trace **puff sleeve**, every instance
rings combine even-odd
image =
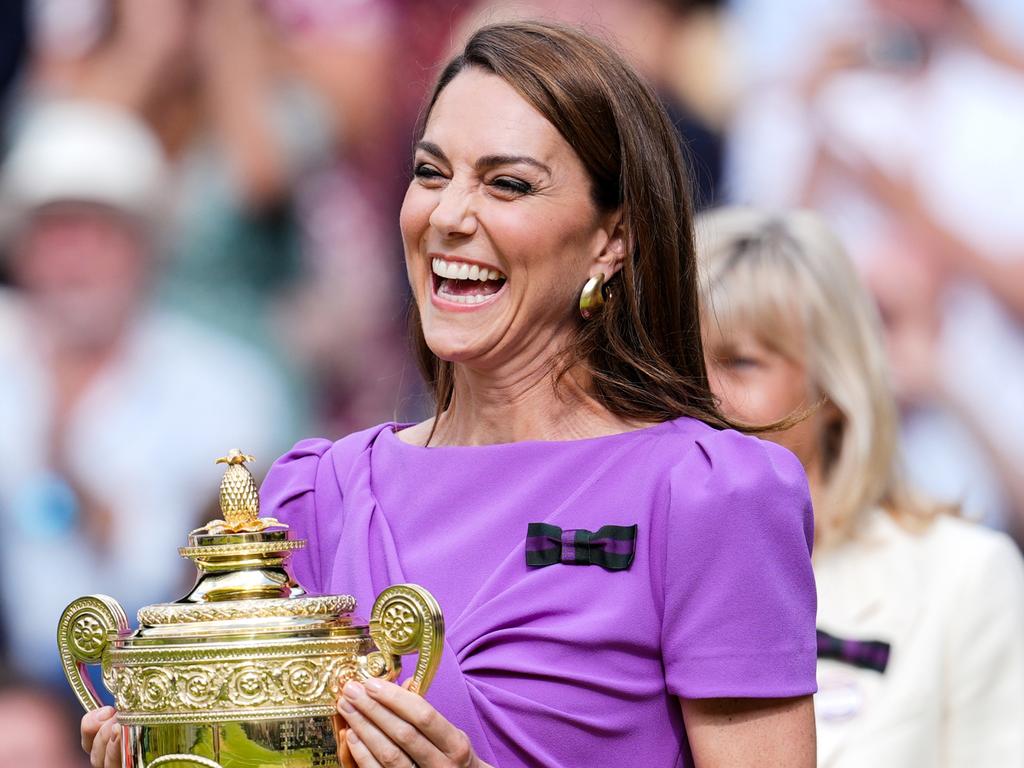
[[[662,647],[668,691],[682,698],[741,697],[784,697],[812,694],[816,689],[816,593],[812,568],[813,518],[806,478],[797,458],[778,445],[730,431],[707,432],[672,470],[665,551]]]
[[[330,461],[320,461],[333,445],[329,440],[314,438],[301,441],[273,464],[262,484],[260,491],[261,515],[274,517],[289,526],[292,537],[307,540],[307,547],[293,553],[289,561],[289,568],[294,578],[311,594],[323,594],[325,586],[325,580],[333,552],[332,532],[336,543],[337,533],[332,530],[330,517],[322,521],[318,516],[318,511],[339,510],[342,503],[337,482],[324,482],[323,473],[334,471]]]

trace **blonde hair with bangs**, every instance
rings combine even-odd
[[[803,210],[774,213],[742,208],[721,208],[697,217],[697,237],[703,325],[727,339],[740,328],[752,332],[761,343],[804,367],[812,389],[837,408],[841,418],[819,436],[824,483],[815,511],[817,544],[828,546],[854,537],[861,520],[875,507],[882,507],[908,528],[921,528],[940,508],[915,498],[908,490],[900,468],[897,408],[890,388],[879,317],[873,302],[840,242],[818,214]]]

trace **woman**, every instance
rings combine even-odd
[[[806,211],[778,215],[735,209],[715,211],[698,219],[699,252],[703,271],[705,348],[712,385],[730,418],[762,424],[811,409],[809,417],[771,437],[800,457],[808,476],[816,517],[815,570],[819,600],[820,652],[816,709],[820,767],[1023,766],[1024,760],[1024,575],[1019,554],[1008,537],[968,523],[912,496],[898,473],[897,412],[888,384],[878,320],[873,305],[840,245],[817,216]]]
[[[671,125],[648,87],[608,47],[572,29],[541,23],[516,23],[482,28],[441,75],[421,125],[401,220],[421,364],[438,399],[437,417],[415,426],[384,424],[337,441],[305,440],[275,465],[263,486],[263,507],[311,542],[293,571],[312,592],[351,592],[364,607],[387,585],[416,582],[431,590],[446,614],[447,638],[440,670],[425,700],[390,682],[348,683],[338,709],[349,726],[345,747],[362,767],[455,766],[809,766],[813,765],[814,591],[809,548],[813,534],[806,480],[796,458],[777,446],[725,429],[707,384],[699,330],[695,260],[681,160]],[[110,727],[87,718],[84,737],[97,766],[109,752]],[[578,546],[582,538],[607,526],[608,549]],[[526,548],[538,522],[552,539],[540,552]]]

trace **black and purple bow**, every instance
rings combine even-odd
[[[840,661],[860,668],[871,669],[881,673],[885,671],[888,664],[891,648],[890,644],[882,641],[868,640],[853,640],[838,638],[818,628],[817,633],[817,655],[819,659],[828,659]]]
[[[626,570],[634,559],[637,525],[627,526],[606,525],[594,532],[582,529],[562,529],[557,526],[543,523],[529,523],[526,544],[526,565],[534,567],[543,567],[559,563],[581,565],[598,565],[608,570]]]

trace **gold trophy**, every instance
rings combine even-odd
[[[395,679],[400,671],[402,654],[418,653],[409,689],[424,694],[439,664],[444,634],[443,617],[434,598],[418,585],[395,585],[383,591],[373,604],[368,625],[353,616],[356,600],[349,595],[308,596],[283,567],[292,552],[305,546],[305,541],[289,539],[286,527],[271,518],[260,518],[257,487],[244,462],[254,459],[235,450],[217,462],[229,465],[219,490],[222,517],[191,533],[180,554],[196,563],[198,574],[193,590],[176,602],[148,606],[138,612],[139,629],[132,631],[118,602],[102,594],[75,599],[62,614],[58,629],[58,645],[66,677],[85,710],[98,709],[100,702],[86,672],[87,665],[101,664],[103,682],[114,697],[122,733],[124,768],[308,768],[351,764],[344,741],[344,724],[334,709],[342,688],[348,680]]]

